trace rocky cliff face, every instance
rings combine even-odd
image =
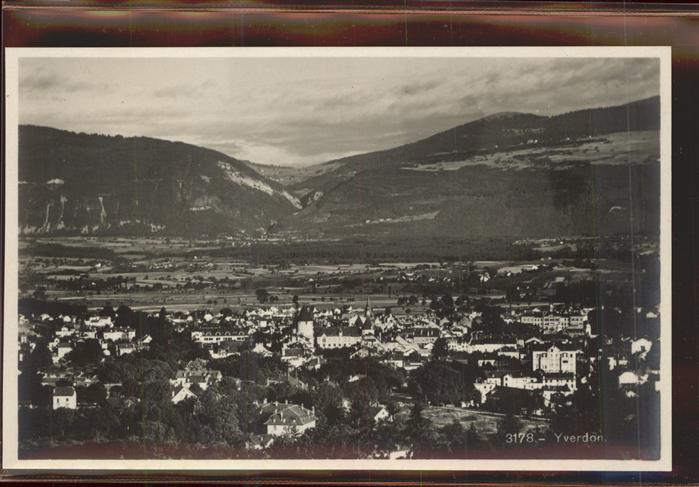
[[[249,232],[261,227],[265,228],[297,209],[301,204],[277,183],[260,175],[245,164],[221,153],[186,144],[145,138],[129,138],[79,134],[44,127],[22,126],[19,137],[19,165],[20,231],[25,234],[66,233],[92,234],[107,233],[136,234],[147,233],[192,234],[219,232]]]

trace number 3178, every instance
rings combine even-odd
[[[535,437],[533,433],[509,433],[505,435],[505,442],[508,444],[514,444],[535,443]]]

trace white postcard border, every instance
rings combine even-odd
[[[440,471],[454,470],[469,471],[670,471],[672,467],[672,441],[671,272],[671,48],[666,46],[628,46],[600,47],[578,47],[318,47],[126,48],[5,48],[5,121],[5,195],[3,379],[3,398],[2,467],[6,470],[67,471],[239,471],[274,470],[407,470]],[[17,362],[18,350],[17,336],[18,218],[17,186],[18,182],[18,108],[19,58],[39,58],[81,57],[148,58],[210,58],[339,57],[423,57],[460,58],[464,57],[545,58],[592,58],[596,57],[643,58],[660,58],[661,136],[661,201],[660,244],[661,266],[661,367],[660,374],[661,398],[661,457],[657,460],[574,460],[542,459],[400,460],[271,460],[18,460]]]

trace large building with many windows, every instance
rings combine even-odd
[[[576,367],[577,355],[581,352],[579,350],[561,345],[552,344],[552,345],[536,347],[532,351],[532,371],[540,370],[546,374],[555,373],[576,373]]]
[[[359,328],[346,326],[332,326],[324,329],[320,332],[317,341],[320,348],[325,349],[329,349],[350,347],[362,341],[362,333]]]
[[[583,313],[567,313],[561,314],[540,312],[538,311],[522,315],[519,319],[520,323],[537,327],[545,334],[552,334],[561,332],[570,328],[583,328],[587,320],[587,315]]]

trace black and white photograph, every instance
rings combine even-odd
[[[186,469],[286,469],[659,470],[670,469],[670,48],[160,48],[7,49],[6,122],[3,463],[6,467]]]

